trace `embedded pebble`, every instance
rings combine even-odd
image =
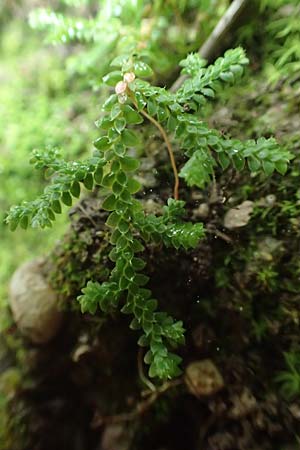
[[[221,390],[224,386],[224,382],[223,378],[221,374],[213,362],[208,359],[199,361],[195,361],[189,364],[186,369],[184,377],[185,382],[190,393],[198,397],[206,397],[212,395]]]
[[[14,319],[20,332],[34,343],[41,344],[49,342],[59,331],[62,321],[63,314],[58,308],[58,298],[56,294],[49,285],[43,273],[44,259],[40,258],[22,264],[16,271],[11,278],[9,289],[9,304],[11,308]]]
[[[199,205],[199,207],[194,209],[193,211],[193,215],[195,218],[206,219],[208,216],[210,211],[209,206],[207,203],[203,203]]]
[[[248,200],[243,202],[239,205],[235,207],[228,210],[225,215],[224,220],[224,226],[228,229],[233,229],[241,227],[247,225],[251,217],[254,207],[254,203]]]

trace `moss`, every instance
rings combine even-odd
[[[49,265],[46,271],[49,281],[52,286],[60,296],[62,300],[62,307],[69,309],[73,309],[78,310],[79,305],[76,301],[76,297],[80,294],[82,288],[85,287],[88,280],[105,280],[108,273],[109,266],[108,259],[109,245],[106,239],[106,232],[104,222],[106,214],[101,211],[99,199],[94,198],[81,201],[78,205],[71,210],[70,215],[72,218],[72,225],[69,230],[55,248],[51,254],[49,260]]]
[[[283,352],[291,352],[300,345],[298,329],[300,309],[298,304],[299,282],[299,264],[297,255],[300,249],[299,216],[300,211],[299,190],[300,133],[298,123],[299,99],[297,85],[280,84],[274,89],[270,89],[263,74],[250,74],[248,82],[235,93],[231,92],[216,108],[213,120],[217,126],[223,127],[224,131],[239,137],[255,137],[259,135],[274,136],[286,147],[294,153],[295,158],[283,180],[275,175],[268,179],[257,176],[251,177],[245,176],[236,178],[230,174],[220,179],[221,185],[227,185],[225,209],[247,198],[255,201],[255,211],[248,225],[232,236],[234,240],[232,248],[217,249],[217,263],[215,273],[217,285],[221,290],[216,292],[216,298],[222,297],[222,305],[226,308],[230,307],[247,322],[247,338],[256,349],[257,354],[262,353],[265,366],[269,364],[271,355],[276,364],[271,364],[270,374],[260,375],[261,380],[265,376],[273,387],[277,371],[285,367]],[[249,120],[249,110],[253,112]],[[263,349],[269,349],[266,354]]]
[[[25,352],[22,340],[18,337],[14,336],[8,332],[2,334],[0,344],[0,448],[4,450],[22,450],[26,444],[27,440],[26,421],[24,419],[25,409],[23,403],[19,397],[19,393],[26,383],[22,366],[24,359]]]

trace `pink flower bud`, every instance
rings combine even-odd
[[[120,81],[116,84],[115,89],[115,91],[117,95],[124,94],[126,92],[127,88],[127,83],[124,81]]]
[[[123,78],[124,82],[128,83],[128,84],[134,81],[135,77],[135,74],[132,72],[129,72],[125,73]]]

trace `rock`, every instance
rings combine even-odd
[[[292,415],[296,420],[300,420],[300,406],[296,403],[292,403],[289,407],[289,409]]]
[[[229,417],[236,419],[243,417],[249,414],[257,408],[257,402],[255,398],[247,387],[245,387],[242,392],[238,396],[238,394],[233,395],[231,399],[232,405],[228,413]]]
[[[270,194],[265,197],[266,204],[268,207],[276,205],[275,204],[277,199],[275,195],[274,194]]]
[[[22,264],[15,272],[12,277],[9,288],[9,301],[14,319],[21,333],[35,343],[40,344],[46,343],[52,339],[58,332],[62,322],[62,313],[58,308],[58,298],[56,294],[49,285],[43,273],[44,260],[41,258]]]
[[[158,185],[158,181],[156,179],[154,174],[152,173],[143,173],[143,175],[142,176],[138,175],[135,176],[136,180],[143,186],[146,188],[153,188]]]
[[[252,201],[245,201],[241,203],[241,204],[234,208],[229,209],[226,213],[224,219],[224,226],[228,229],[233,229],[245,226],[249,222],[252,212],[253,212],[254,204]]]
[[[189,392],[197,397],[206,397],[212,395],[221,390],[224,386],[224,381],[222,376],[217,368],[213,362],[208,359],[204,359],[206,360],[197,361],[190,363],[186,369],[184,378]]]
[[[194,209],[193,211],[193,215],[195,218],[206,219],[208,216],[210,211],[209,206],[207,203],[203,203],[199,205],[199,207]]]
[[[272,194],[266,195],[268,196],[263,197],[257,201],[257,206],[262,207],[273,207],[276,203],[277,199],[276,195]]]
[[[281,257],[284,251],[283,242],[274,238],[270,236],[267,236],[261,240],[258,245],[257,251],[254,254],[255,259],[268,262],[273,261]]]
[[[145,214],[150,214],[161,215],[163,211],[163,204],[150,198],[151,199],[149,199],[142,201],[144,210],[147,213]]]
[[[198,201],[202,201],[204,198],[204,196],[202,192],[198,190],[194,190],[191,192],[191,196],[192,200]]]

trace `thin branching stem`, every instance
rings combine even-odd
[[[173,195],[175,200],[179,200],[179,178],[176,163],[172,146],[168,137],[164,129],[160,124],[158,121],[157,121],[144,110],[139,110],[139,109],[134,99],[132,99],[134,105],[136,109],[154,125],[160,132],[164,140],[167,147],[175,180],[174,185]]]
[[[156,391],[156,387],[145,375],[143,369],[143,351],[140,347],[138,354],[138,368],[139,376],[142,382],[149,388],[151,392],[155,392]]]

